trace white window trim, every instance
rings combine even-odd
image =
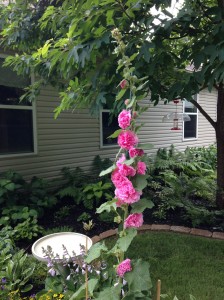
[[[8,105],[0,104],[0,110],[1,108],[8,109],[21,109],[32,110],[32,114],[33,130],[33,152],[20,153],[10,154],[0,154],[0,159],[6,158],[21,157],[28,156],[32,156],[37,155],[38,151],[37,142],[37,127],[36,108],[36,102],[35,100],[32,104],[32,106],[28,106],[22,105],[21,106],[15,105]],[[10,55],[0,53],[0,58],[5,58]],[[33,84],[35,80],[33,74],[31,74],[31,84]]]
[[[103,127],[102,114],[104,112],[110,112],[110,110],[108,109],[101,109],[100,112],[100,119],[99,117],[100,125],[100,149],[109,149],[118,148],[118,145],[117,144],[111,145],[103,145],[103,129],[102,131]]]
[[[184,138],[184,132],[185,126],[185,122],[183,121],[182,139],[183,142],[192,141],[198,140],[198,126],[199,122],[198,113],[198,108],[197,111],[195,113],[191,113],[185,112],[185,101],[183,101],[183,113],[185,113],[189,115],[189,116],[194,115],[198,116],[197,117],[196,133],[196,137],[188,138]],[[193,96],[198,103],[199,99],[199,94],[197,94]]]

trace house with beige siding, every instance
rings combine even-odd
[[[90,115],[88,110],[78,110],[74,112],[69,111],[61,113],[57,119],[54,118],[54,110],[59,102],[57,92],[50,86],[43,87],[35,103],[20,103],[19,99],[22,89],[30,79],[24,80],[8,69],[1,67],[5,56],[0,54],[0,173],[10,169],[19,172],[26,178],[34,176],[51,179],[58,177],[63,166],[73,169],[80,167],[87,171],[95,156],[99,154],[101,158],[114,158],[118,148],[114,142],[105,138],[117,125],[116,121],[108,125],[109,112],[105,110],[101,111],[98,119]],[[145,124],[139,133],[140,143],[154,143],[154,148],[151,152],[155,151],[159,148],[170,147],[172,143],[178,150],[183,150],[187,147],[202,146],[207,146],[215,142],[215,132],[208,122],[190,103],[180,102],[177,107],[179,113],[186,113],[190,116],[191,121],[179,123],[181,130],[170,130],[173,126],[172,122],[162,122],[164,115],[175,112],[175,105],[171,103],[166,105],[162,103],[155,107],[151,106],[140,118],[140,122]],[[216,92],[202,91],[197,97],[197,101],[202,105],[212,118],[216,120]],[[143,105],[149,105],[149,99],[144,99]]]

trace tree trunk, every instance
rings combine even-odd
[[[216,199],[216,203],[219,209],[224,209],[224,89],[223,84],[220,84],[218,91],[217,110],[217,121],[215,129],[216,129],[217,149],[217,188]]]

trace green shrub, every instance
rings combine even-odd
[[[200,162],[205,165],[210,167],[214,170],[216,170],[217,166],[217,149],[216,145],[213,144],[208,147],[187,147],[185,151],[185,154],[190,158],[195,161]]]
[[[27,292],[31,290],[33,286],[29,283],[30,278],[32,275],[34,271],[35,267],[36,264],[34,262],[27,264],[26,262],[28,254],[25,254],[24,250],[20,250],[9,258],[4,264],[0,272],[0,278],[4,278],[4,288],[0,290],[0,296],[2,292],[2,294],[6,295],[4,294],[11,292],[23,293]]]
[[[83,198],[83,202],[84,206],[88,209],[93,209],[94,207],[96,208],[102,203],[103,199],[108,199],[106,200],[112,199],[112,192],[110,195],[110,191],[112,188],[112,184],[110,183],[104,183],[104,185],[102,181],[98,181],[100,182],[90,184],[84,187],[84,188],[82,191]]]
[[[35,218],[28,218],[28,219],[21,223],[17,224],[14,228],[15,233],[14,236],[14,240],[17,241],[22,239],[23,240],[31,240],[34,238],[38,237],[43,232],[43,228],[37,224],[37,219]]]
[[[191,220],[194,226],[198,225],[206,221],[206,217],[202,216],[208,216],[209,223],[213,222],[211,217],[210,208],[215,207],[216,179],[216,174],[213,168],[215,165],[215,145],[207,148],[187,148],[185,152],[178,152],[173,146],[169,149],[159,149],[156,155],[151,159],[150,170],[150,177],[148,181],[148,186],[147,195],[155,204],[156,208],[153,215],[161,219],[165,219],[169,211],[181,208],[186,214],[188,220]],[[195,216],[198,211],[198,216],[201,215],[200,221],[197,222]],[[195,207],[195,212],[191,211],[190,207]]]
[[[26,206],[19,206],[13,205],[13,206],[5,208],[2,209],[2,216],[0,219],[0,224],[3,225],[14,225],[20,223],[18,222],[22,222],[28,218],[31,217],[37,218],[38,214],[36,210],[34,209],[30,209]]]
[[[14,214],[11,218],[15,223],[17,219],[18,220],[25,219],[28,217],[39,217],[43,216],[45,207],[51,207],[56,204],[57,198],[48,191],[49,185],[46,180],[35,177],[32,178],[31,181],[25,181],[21,175],[13,171],[9,171],[0,174],[0,205],[1,203],[3,217],[8,214]],[[4,218],[3,222],[7,220]]]

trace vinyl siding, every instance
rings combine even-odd
[[[74,113],[70,112],[64,112],[55,120],[53,111],[59,102],[56,94],[51,87],[45,87],[38,98],[36,104],[37,134],[37,148],[38,150],[36,155],[26,155],[18,157],[14,157],[8,158],[0,157],[0,172],[10,169],[20,172],[25,178],[29,178],[35,175],[36,176],[50,179],[56,177],[60,174],[60,170],[64,167],[69,167],[73,169],[80,167],[87,170],[95,156],[99,155],[103,157],[112,156],[116,153],[116,148],[108,150],[103,155],[103,150],[99,148],[100,142],[99,120],[89,115],[88,110],[81,110]]]
[[[152,153],[156,151],[160,148],[165,148],[169,147],[173,144],[175,148],[181,151],[185,150],[187,146],[188,147],[196,147],[207,146],[215,142],[215,132],[213,128],[210,124],[200,112],[198,112],[198,135],[197,139],[187,140],[183,140],[183,134],[182,130],[174,131],[170,130],[173,126],[172,121],[166,122],[162,122],[162,119],[165,115],[175,111],[175,104],[171,103],[165,105],[162,103],[155,106],[157,107],[152,106],[144,113],[140,119],[140,122],[145,124],[141,130],[140,134],[141,142],[146,143],[152,143],[154,147],[150,152]],[[216,100],[217,94],[215,91],[211,93],[210,92],[203,90],[198,97],[198,101],[205,110],[216,121]],[[183,104],[181,101],[178,106],[178,112],[183,113]],[[147,105],[150,101],[145,100],[143,105]],[[179,127],[182,129],[182,122],[179,122]]]
[[[100,129],[99,120],[90,116],[88,110],[81,110],[71,113],[70,111],[61,113],[59,117],[55,120],[53,111],[59,102],[56,91],[49,87],[45,87],[41,91],[36,103],[37,141],[37,154],[10,158],[0,157],[0,172],[12,169],[21,173],[26,179],[35,176],[52,179],[58,176],[62,167],[69,167],[73,169],[80,167],[87,171],[95,156],[99,155],[103,158],[109,158],[113,159],[117,151],[118,147],[108,148],[100,148]],[[139,137],[141,143],[148,142],[154,144],[154,151],[161,147],[168,147],[173,143],[178,150],[183,150],[188,146],[207,146],[215,141],[215,136],[214,131],[211,126],[202,115],[199,114],[199,122],[198,139],[193,141],[182,141],[182,131],[171,131],[172,122],[162,123],[162,117],[169,112],[173,112],[175,108],[174,104],[163,105],[162,103],[155,107],[150,107],[148,111],[141,116],[140,122],[145,123],[144,127],[141,129]],[[215,118],[216,114],[216,95],[203,91],[200,95],[199,101],[209,113],[211,117]],[[182,112],[182,102],[178,106],[179,111]],[[144,100],[144,105],[148,105],[148,100]]]

